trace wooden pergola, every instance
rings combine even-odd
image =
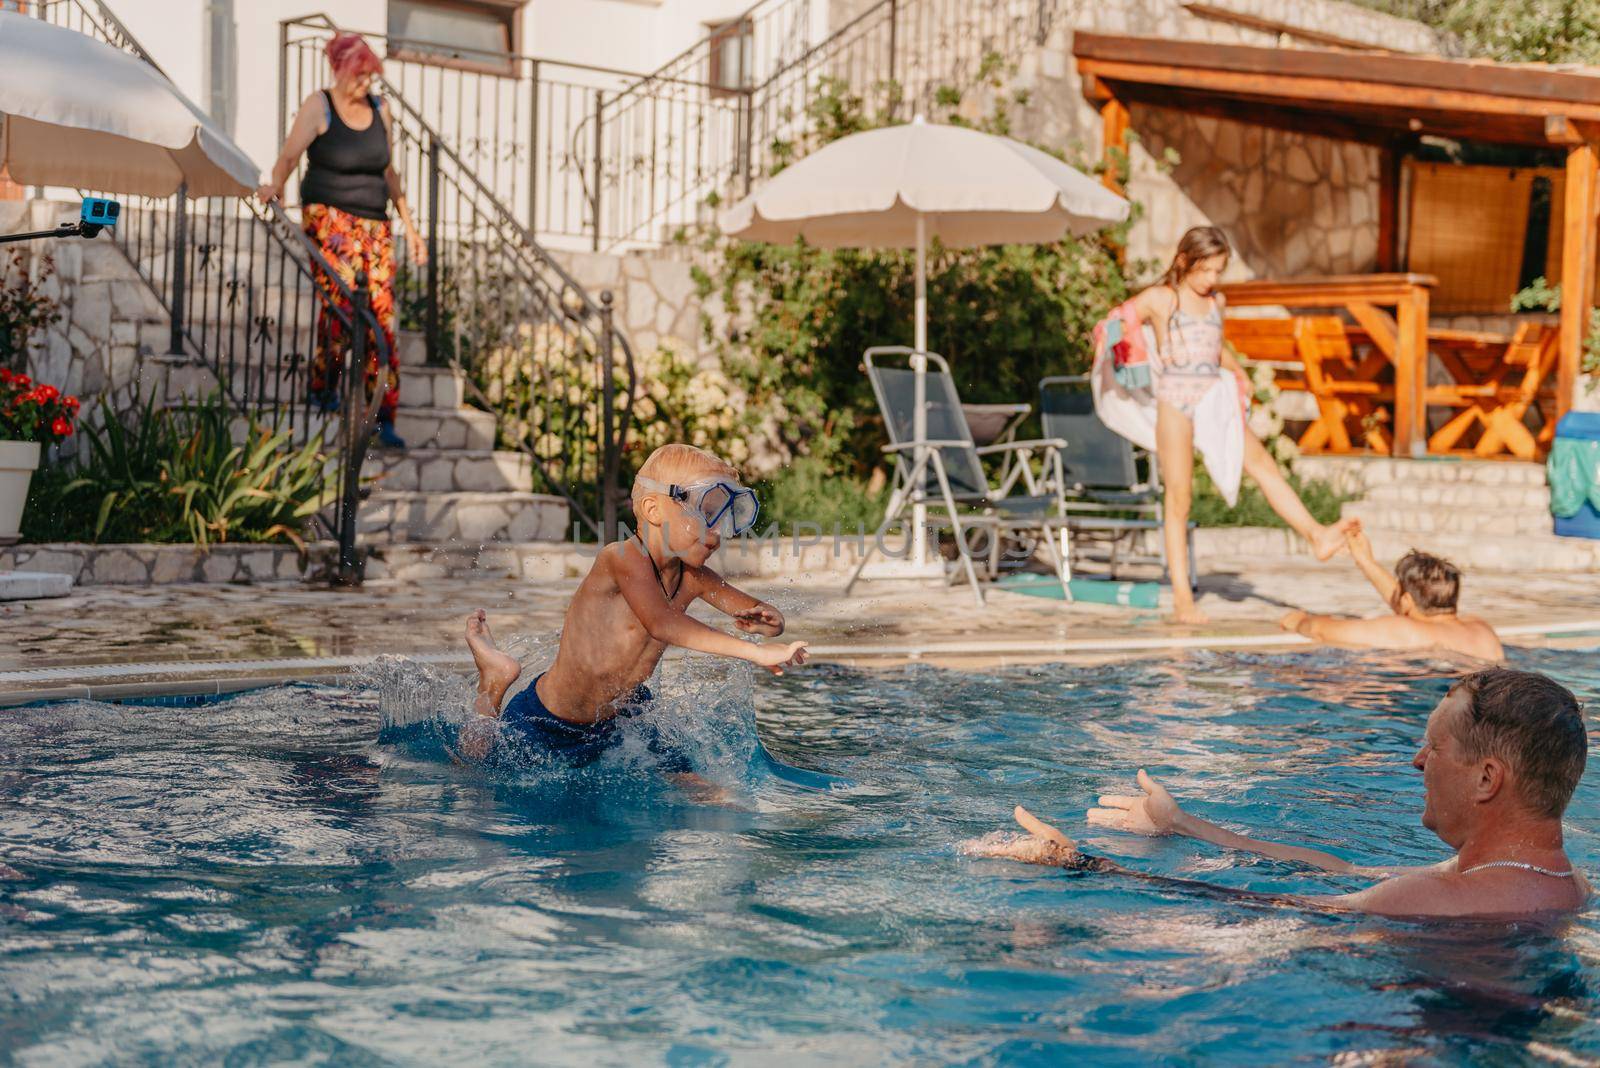
[[[1271,48],[1079,33],[1073,45],[1086,96],[1101,110],[1105,152],[1126,151],[1130,104],[1140,104],[1377,147],[1380,156],[1377,272],[1388,274],[1398,267],[1401,167],[1405,148],[1422,135],[1565,150],[1565,178],[1562,205],[1562,299],[1553,404],[1557,418],[1571,407],[1595,290],[1597,173],[1600,169],[1600,78],[1535,65],[1513,65],[1378,53]],[[1400,456],[1424,452],[1427,343],[1423,343],[1395,362],[1396,387],[1393,452]],[[1426,286],[1422,286],[1423,330],[1426,323]]]

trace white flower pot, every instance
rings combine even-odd
[[[39,463],[42,448],[38,442],[0,441],[0,545],[18,541],[21,519],[32,475]]]

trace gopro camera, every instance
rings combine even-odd
[[[116,225],[120,215],[120,203],[113,199],[94,197],[83,197],[80,215],[81,235],[86,238],[91,238],[97,235],[103,227]]]

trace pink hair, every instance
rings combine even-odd
[[[381,74],[382,64],[380,59],[359,33],[340,33],[331,39],[326,46],[325,52],[336,78],[353,77],[369,73],[375,75]]]

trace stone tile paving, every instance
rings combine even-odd
[[[484,606],[501,636],[554,634],[577,580],[528,581],[487,573],[481,577],[370,584],[357,592],[301,586],[172,586],[144,589],[95,586],[56,600],[0,603],[0,671],[81,665],[437,652],[460,649],[462,620],[469,609]],[[1166,624],[1157,612],[1061,602],[996,591],[980,609],[965,588],[946,590],[883,582],[862,584],[854,597],[843,597],[840,575],[747,580],[741,584],[785,609],[793,637],[831,646],[903,645],[909,641],[1117,639],[1277,634],[1276,620],[1288,608],[1373,615],[1381,606],[1349,563],[1321,567],[1295,560],[1259,561],[1209,560],[1200,603],[1215,621],[1204,628]],[[1600,620],[1599,576],[1520,576],[1468,575],[1463,607],[1503,626]],[[1600,645],[1599,623],[1593,637],[1573,641]]]

